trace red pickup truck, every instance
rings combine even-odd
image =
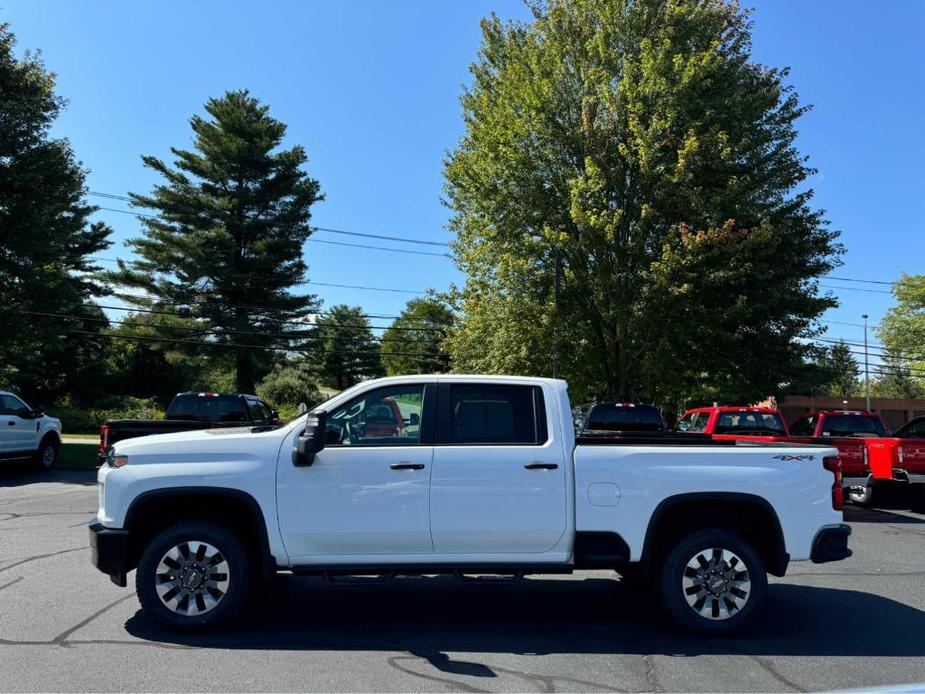
[[[756,407],[725,406],[697,408],[687,411],[675,427],[681,432],[710,434],[717,440],[742,440],[765,441],[786,439],[788,435],[787,427],[781,414],[776,410],[770,408]]]
[[[878,480],[906,483],[925,483],[925,417],[914,427],[912,422],[901,430],[903,438],[890,437],[877,413],[861,411],[826,410],[806,414],[797,419],[788,429],[780,413],[770,408],[733,406],[697,408],[686,412],[677,425],[679,431],[710,434],[716,439],[730,439],[758,441],[775,441],[835,445],[839,451],[848,499],[862,504],[869,503],[873,494],[874,483]]]

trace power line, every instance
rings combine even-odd
[[[99,338],[130,340],[176,344],[186,344],[205,347],[240,348],[249,348],[286,353],[297,352],[317,354],[328,354],[335,352],[332,350],[318,350],[309,348],[289,347],[275,347],[260,345],[226,342],[204,342],[197,340],[191,340],[135,335],[104,333],[75,329],[67,332],[71,334],[81,334]],[[411,352],[389,352],[393,356],[410,356],[436,358],[451,358],[451,355],[443,353]],[[345,354],[349,356],[367,356],[375,353],[369,350],[338,350],[338,353]]]
[[[861,283],[875,284],[892,286],[894,282],[879,280],[872,280],[853,278],[841,277],[829,275],[825,278],[839,281],[843,281]]]
[[[395,326],[381,326],[341,323],[324,323],[325,326],[352,328],[368,328],[372,330],[391,330],[433,332],[445,332],[444,328],[411,327]],[[196,318],[188,313],[158,309],[149,309],[136,307],[116,306],[97,304],[100,309],[146,313],[157,315],[168,315],[186,318]],[[315,324],[295,321],[278,321],[282,325],[311,326]],[[318,317],[330,317],[334,314],[312,314]],[[370,315],[361,315],[356,317],[373,317]],[[378,316],[383,319],[389,316]]]
[[[378,343],[431,344],[429,340],[398,339],[373,336],[329,335],[319,335],[310,330],[306,331],[277,332],[267,331],[215,330],[202,329],[194,327],[160,324],[139,324],[128,321],[89,316],[45,312],[21,311],[25,315],[46,317],[120,325],[129,325],[139,328],[147,327],[158,330],[163,329],[183,331],[201,336],[215,336],[240,335],[273,338],[275,339],[308,341],[312,340],[333,341],[352,341],[356,342],[371,341]]]
[[[448,242],[438,242],[399,236],[350,231],[346,230],[319,226],[311,226],[312,230],[321,232],[393,241],[441,247],[450,247]],[[103,210],[163,221],[163,219],[155,215],[127,210],[98,206]],[[92,195],[106,198],[133,202],[129,197],[120,196],[93,191],[88,191]]]
[[[869,293],[892,294],[891,291],[871,289],[860,288],[854,287],[838,287],[830,285],[820,284],[821,287],[832,290],[837,290],[841,291],[845,290],[852,291]]]
[[[305,281],[296,283],[297,286],[307,285],[324,286],[328,287],[353,289],[371,291],[378,291],[399,293],[426,294],[427,290],[416,290],[368,286],[345,284],[320,282],[318,281]],[[88,259],[106,262],[117,262],[121,259],[98,256],[88,256]]]

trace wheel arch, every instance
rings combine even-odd
[[[267,528],[261,507],[252,495],[240,489],[213,486],[197,487],[173,487],[143,492],[133,499],[126,513],[123,526],[129,536],[127,569],[135,568],[144,548],[157,533],[178,522],[186,520],[204,520],[220,523],[239,535],[257,555],[263,573],[268,574],[276,569],[276,563],[270,551]]]
[[[684,536],[702,529],[715,527],[737,532],[754,545],[768,572],[776,576],[784,576],[789,562],[782,527],[777,513],[767,500],[757,495],[741,492],[694,492],[670,496],[660,502],[653,512],[645,536],[641,560],[643,572],[651,576],[657,569],[659,563],[672,544]]]

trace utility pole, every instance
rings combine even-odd
[[[560,254],[558,244],[554,248],[554,299],[555,311],[553,329],[554,344],[553,357],[553,377],[558,379],[560,376],[559,353],[559,311],[561,280],[562,270]]]
[[[864,319],[864,345],[865,367],[865,379],[866,401],[866,410],[871,411],[870,392],[869,367],[868,358],[868,339],[867,332],[868,314],[862,314],[862,318]]]

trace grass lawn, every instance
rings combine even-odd
[[[97,467],[99,463],[98,458],[98,451],[97,447],[83,444],[70,444],[64,443],[61,448],[57,465],[64,468],[76,468],[91,469]]]

